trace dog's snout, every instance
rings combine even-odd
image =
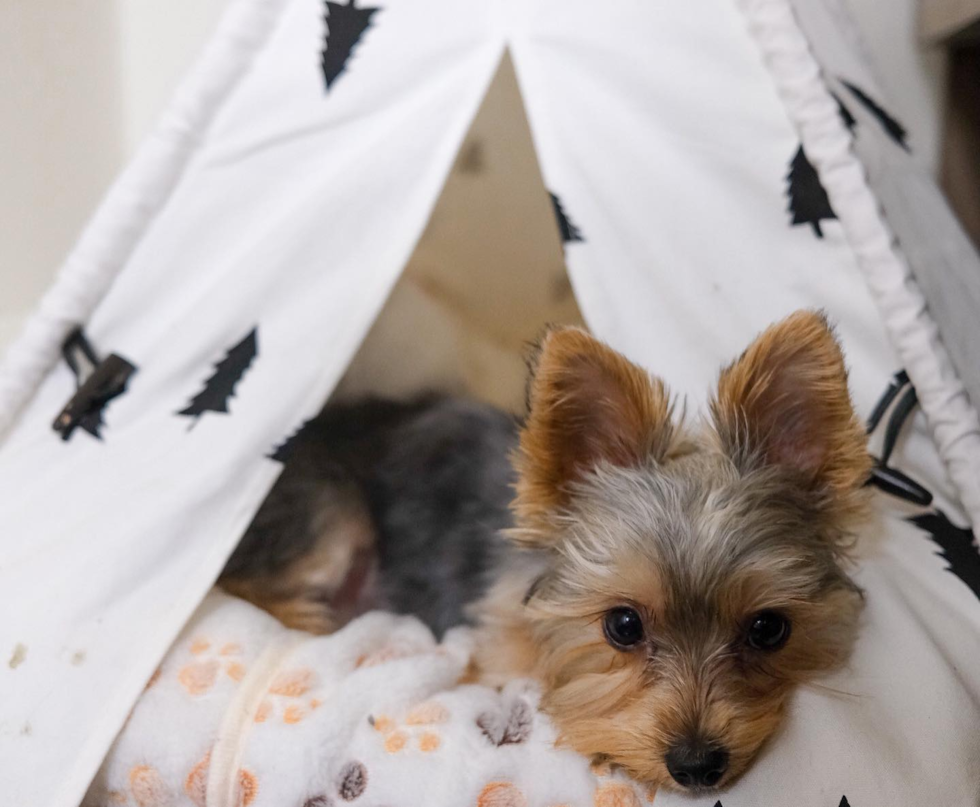
[[[697,742],[693,743],[686,742],[677,744],[666,753],[665,760],[668,771],[676,782],[685,787],[712,787],[719,783],[727,769],[729,756],[727,750],[722,747]]]

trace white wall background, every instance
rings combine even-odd
[[[206,39],[227,0],[0,0],[0,50],[5,64],[0,76],[0,253],[0,350],[17,334],[23,320],[48,285],[96,205],[154,121],[180,77]]]
[[[0,48],[6,63],[0,78],[0,109],[4,117],[0,135],[0,350],[7,344],[50,281],[98,201],[157,116],[179,78],[207,37],[227,0],[0,0]],[[915,36],[916,0],[845,0],[862,30],[890,101],[912,134],[919,155],[933,171],[937,163],[941,114],[943,61],[940,55],[920,53]]]

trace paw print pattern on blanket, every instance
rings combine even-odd
[[[418,749],[424,753],[429,753],[438,749],[442,742],[440,734],[434,727],[449,721],[451,715],[444,706],[434,701],[427,701],[413,707],[406,715],[404,720],[405,728],[399,728],[395,721],[384,715],[370,716],[371,725],[384,737],[384,749],[391,754],[397,753],[409,746],[412,739],[416,741]]]
[[[134,805],[134,807],[170,807],[174,800],[173,793],[164,780],[157,769],[149,765],[142,764],[132,767],[128,774],[128,792],[117,790],[110,791],[107,795],[109,805]]]
[[[594,795],[594,807],[641,807],[643,802],[637,793],[636,786],[625,780],[616,778],[612,767],[606,762],[593,763],[590,767],[599,782]],[[656,793],[656,788],[649,788],[645,795],[646,804],[653,804]]]
[[[226,643],[216,649],[207,638],[198,636],[191,641],[188,649],[194,660],[182,666],[178,672],[178,680],[189,695],[196,696],[207,694],[214,686],[221,670],[236,683],[241,681],[245,674],[245,668],[238,658],[243,651],[240,644],[233,642]]]
[[[121,807],[173,807],[177,802],[175,794],[156,768],[150,765],[140,764],[131,768],[128,774],[128,793],[117,790],[110,791],[108,795],[108,804]],[[209,751],[192,769],[185,782],[185,793],[196,807],[205,807],[207,782],[210,757]],[[239,771],[239,790],[237,807],[247,807],[255,798],[258,788],[257,780],[251,772],[243,769]]]
[[[368,780],[367,768],[359,762],[353,761],[345,765],[338,778],[338,794],[345,801],[353,801],[360,797],[367,788]]]
[[[533,708],[524,699],[516,699],[510,703],[509,709],[505,708],[500,711],[487,711],[480,714],[476,720],[477,725],[483,734],[494,746],[523,743],[530,736],[534,718]]]
[[[185,781],[184,789],[186,794],[195,807],[207,807],[206,800],[207,786],[211,752],[209,750],[202,759],[192,768]],[[238,789],[235,807],[248,807],[258,794],[258,781],[254,774],[245,769],[238,769]]]
[[[445,652],[442,648],[431,649],[426,647],[419,647],[407,643],[405,644],[388,644],[370,652],[360,655],[356,660],[354,665],[356,669],[373,667],[431,652],[441,654]]]
[[[521,790],[511,782],[493,781],[484,786],[477,799],[476,807],[528,807],[527,798]],[[550,807],[568,807],[568,804],[555,804]],[[609,807],[607,804],[602,807]]]
[[[144,700],[138,704],[84,803],[88,807],[209,807],[206,790],[220,785],[224,807],[406,807],[413,803],[445,807],[652,807],[650,796],[617,768],[599,764],[589,771],[588,761],[556,746],[557,730],[537,708],[539,690],[528,682],[513,682],[500,690],[454,684],[465,669],[471,638],[459,633],[441,649],[421,625],[404,618],[375,613],[331,636],[296,641],[256,610],[252,634],[250,606],[220,595],[204,609],[203,623],[190,625],[174,645]],[[226,725],[239,736],[233,745],[205,754]]]
[[[477,807],[527,807],[527,800],[522,791],[510,782],[491,782],[483,788],[477,799]]]
[[[210,762],[210,750],[205,755],[190,771],[185,781],[184,788],[185,792],[196,807],[205,807],[208,773]]]
[[[277,715],[286,725],[294,725],[300,722],[319,707],[322,703],[318,698],[306,697],[315,686],[317,681],[315,673],[307,667],[300,667],[279,672],[273,679],[267,691],[267,696],[260,702],[253,722],[264,723]]]
[[[634,789],[629,784],[622,782],[611,782],[602,785],[596,790],[594,800],[595,807],[641,807],[641,802]]]
[[[355,801],[366,791],[368,783],[368,775],[366,767],[362,763],[355,761],[350,761],[342,768],[337,778],[336,792],[340,799],[346,802]],[[335,802],[328,794],[322,793],[307,799],[303,804],[303,807],[334,807]]]
[[[130,791],[137,807],[167,807],[172,799],[172,793],[156,769],[148,765],[139,765],[131,769],[129,776]]]

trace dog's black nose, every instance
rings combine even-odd
[[[666,765],[670,774],[677,783],[686,787],[710,787],[718,784],[727,769],[729,754],[724,748],[698,743],[681,743],[670,749],[665,756]]]

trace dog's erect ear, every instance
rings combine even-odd
[[[868,477],[871,462],[866,447],[866,437],[851,404],[842,352],[823,314],[801,310],[765,330],[735,362],[721,372],[716,399],[712,403],[712,415],[724,450],[744,469],[759,464],[776,465],[821,492],[844,498],[861,487]]]
[[[578,328],[559,328],[545,334],[533,365],[529,391],[529,414],[522,434],[516,462],[519,474],[515,507],[521,520],[526,527],[567,504],[570,483],[580,480],[602,463],[628,467],[664,454],[671,438],[671,405],[663,383]]]

